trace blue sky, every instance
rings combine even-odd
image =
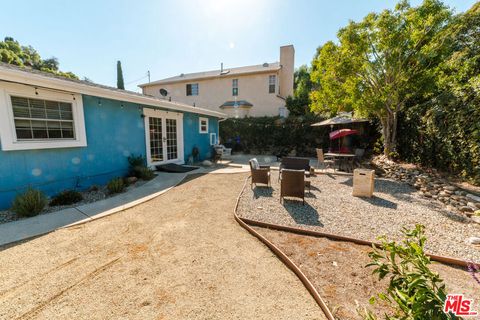
[[[148,69],[151,73],[152,81],[182,73],[218,69],[222,61],[226,67],[231,67],[277,61],[281,45],[294,44],[296,52],[296,65],[309,64],[318,46],[329,40],[335,39],[336,32],[350,20],[359,20],[368,13],[394,7],[397,1],[389,0],[190,0],[157,1],[153,0],[117,1],[84,0],[80,1],[2,1],[0,15],[0,37],[11,36],[24,45],[32,45],[45,58],[53,56],[59,58],[61,70],[71,71],[82,77],[86,76],[96,82],[116,86],[116,61],[121,59],[127,89],[137,90],[136,85],[147,80],[134,81],[145,76]],[[459,12],[464,11],[474,4],[476,0],[444,0],[446,4]],[[411,0],[412,5],[419,4],[420,0]]]

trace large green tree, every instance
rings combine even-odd
[[[480,184],[480,2],[477,2],[471,9],[464,13],[457,15],[446,29],[440,33],[436,40],[441,43],[447,54],[440,64],[431,71],[435,73],[435,88],[433,96],[425,102],[419,102],[411,101],[411,105],[401,114],[400,122],[399,153],[405,160],[417,162],[457,173],[475,183]]]
[[[286,105],[291,115],[296,116],[302,116],[310,113],[310,99],[309,95],[312,89],[312,83],[309,68],[305,65],[301,65],[294,73],[294,95],[287,97]]]
[[[381,124],[385,155],[390,156],[396,152],[398,114],[413,96],[427,99],[434,81],[434,68],[441,60],[444,53],[443,44],[435,40],[440,31],[446,27],[451,18],[452,12],[439,0],[426,0],[417,7],[411,7],[407,1],[400,1],[393,10],[385,10],[379,14],[371,13],[359,22],[352,22],[338,32],[338,43],[329,42],[317,50],[317,55],[312,64],[312,80],[316,86],[311,95],[313,111],[333,113],[343,110],[354,110],[356,114],[363,116],[377,116]]]
[[[73,79],[79,79],[76,75],[70,72],[63,72],[59,70],[59,64],[58,59],[54,57],[47,59],[43,59],[33,47],[29,46],[21,46],[19,42],[10,37],[5,37],[4,41],[0,41],[0,61],[6,63],[16,65],[22,67],[27,67]]]

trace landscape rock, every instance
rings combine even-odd
[[[480,203],[480,197],[472,194],[468,194],[464,195],[467,196],[465,197],[473,201]]]
[[[480,216],[475,216],[475,215],[471,217],[472,221],[475,223],[480,224]]]
[[[132,177],[128,177],[127,180],[128,184],[133,184],[137,182],[138,180],[138,178],[133,176]]]
[[[407,183],[417,189],[422,197],[430,199],[443,206],[450,206],[449,211],[457,213],[461,212],[465,215],[472,215],[475,210],[480,209],[480,197],[474,194],[468,193],[454,185],[447,179],[441,176],[433,169],[411,168],[405,168],[383,156],[380,156],[373,159],[372,161],[376,166],[377,171],[383,172],[382,176],[398,181]]]
[[[212,162],[208,160],[204,160],[202,163],[203,166],[211,166],[214,164]]]
[[[467,243],[469,244],[480,245],[480,237],[471,237],[467,239],[466,242]]]
[[[458,209],[463,212],[468,212],[472,213],[473,211],[474,210],[470,207],[466,206],[462,206]]]

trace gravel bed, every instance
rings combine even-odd
[[[84,191],[80,192],[83,198],[83,200],[74,204],[69,205],[57,206],[51,206],[47,205],[42,211],[39,215],[53,212],[58,211],[69,208],[76,207],[86,204],[91,203],[105,199],[117,195],[115,194],[110,194],[105,186],[96,186]],[[4,210],[0,212],[0,224],[20,220],[27,218],[18,217],[15,213],[10,210]],[[139,180],[133,184],[132,184],[127,187],[125,193],[144,184],[149,181]],[[48,201],[51,201],[50,197]]]
[[[462,215],[452,213],[442,209],[439,205],[420,197],[416,190],[407,184],[388,179],[376,178],[375,183],[375,197],[369,198],[352,197],[352,176],[347,176],[320,174],[310,179],[312,185],[311,192],[306,191],[305,206],[301,201],[293,200],[286,200],[281,204],[279,200],[280,187],[278,181],[278,173],[274,171],[272,175],[272,188],[258,187],[253,190],[247,186],[240,200],[238,214],[243,217],[261,221],[339,234],[372,241],[381,235],[386,235],[389,239],[400,240],[402,227],[412,228],[416,224],[423,224],[426,228],[427,242],[426,247],[429,252],[441,255],[450,256],[470,261],[480,262],[480,246],[465,243],[467,238],[480,236],[480,226]]]

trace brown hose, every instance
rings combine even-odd
[[[234,216],[236,221],[251,234],[256,237],[261,241],[273,252],[277,255],[277,257],[295,273],[320,307],[328,320],[335,320],[335,318],[330,310],[314,286],[296,264],[284,253],[276,246],[252,228],[237,215],[237,209],[239,204],[240,198],[244,191],[247,182],[249,178],[248,176],[245,181],[241,191],[237,198],[236,203],[234,209]]]
[[[370,246],[374,245],[377,247],[382,247],[381,244],[375,242],[354,238],[328,233],[321,232],[293,227],[274,224],[253,220],[244,218],[240,218],[246,223],[250,225],[262,227],[282,231],[303,235],[317,237],[322,237],[331,239],[339,241],[352,242],[357,244]],[[463,267],[467,267],[469,263],[467,261],[450,257],[436,255],[427,253],[426,255],[430,257],[434,261],[440,262],[446,264],[454,265]]]

